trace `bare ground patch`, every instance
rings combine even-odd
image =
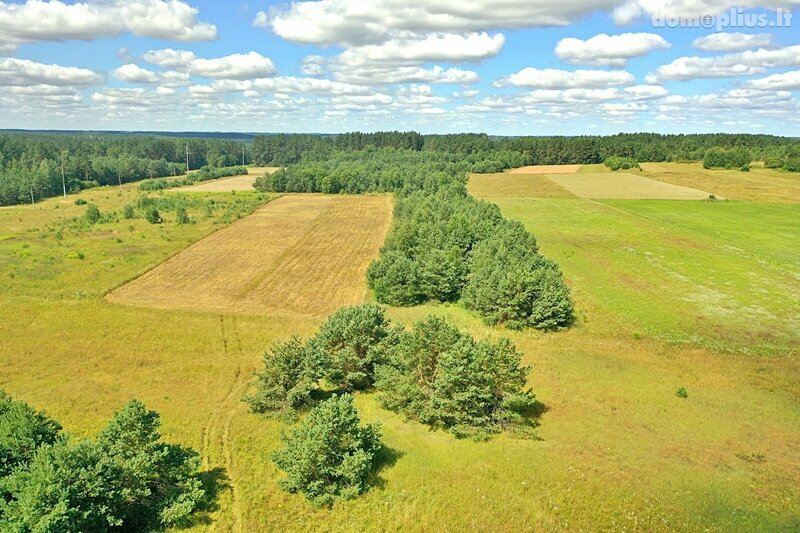
[[[700,200],[707,199],[711,193],[697,189],[663,182],[632,174],[631,173],[609,173],[564,175],[549,175],[548,177],[562,187],[579,197],[591,199],[659,199],[682,200]]]
[[[531,165],[512,169],[507,172],[509,174],[569,174],[576,173],[580,169],[581,165]]]
[[[244,191],[253,190],[253,184],[258,176],[277,171],[280,167],[249,167],[247,175],[234,176],[216,179],[198,183],[184,188],[185,191],[198,192],[217,192]]]
[[[110,293],[106,298],[115,303],[163,308],[181,308],[260,313],[279,311],[311,315],[325,315],[341,306],[359,303],[366,297],[365,274],[369,263],[375,258],[391,223],[392,202],[390,196],[352,196],[286,195],[273,201],[253,214],[207,237],[136,279]]]

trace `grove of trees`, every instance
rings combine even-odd
[[[535,404],[534,394],[526,388],[528,368],[520,366],[521,355],[509,340],[502,339],[497,342],[476,341],[439,318],[430,316],[407,331],[402,325],[390,325],[381,307],[372,303],[339,309],[331,315],[316,334],[304,342],[296,336],[276,345],[264,355],[264,367],[256,375],[256,389],[244,399],[253,412],[275,416],[291,421],[304,411],[318,404],[326,390],[351,391],[376,388],[384,406],[435,428],[449,431],[459,437],[482,439],[503,430],[526,430],[529,426],[525,415],[531,412]]]
[[[148,410],[141,402],[134,400],[115,413],[108,424],[94,440],[76,441],[61,432],[61,426],[46,415],[0,391],[0,530],[7,531],[54,533],[69,531],[156,531],[187,524],[193,512],[204,503],[205,493],[200,479],[198,454],[192,449],[162,442],[159,432],[160,421],[158,413]]]
[[[0,205],[27,203],[60,194],[100,185],[116,185],[146,179],[180,175],[186,172],[187,157],[191,170],[204,166],[225,167],[242,164],[244,148],[245,158],[249,162],[250,144],[230,140],[162,137],[135,135],[6,133],[0,135]]]

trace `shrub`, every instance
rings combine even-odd
[[[686,388],[685,387],[681,387],[677,389],[676,394],[679,398],[683,398],[684,399],[688,398],[688,392]]]
[[[176,223],[180,225],[189,224],[191,221],[187,211],[183,206],[179,206],[176,211]]]
[[[129,204],[125,204],[124,208],[123,209],[123,217],[126,219],[131,219],[135,218],[135,211],[133,205]]]
[[[80,198],[79,198],[74,201],[75,206],[76,205],[85,205],[88,203],[86,199]]]
[[[161,224],[162,220],[161,216],[157,208],[153,207],[148,207],[144,213],[145,220],[152,224]]]
[[[784,165],[783,169],[788,172],[800,172],[800,157],[796,157],[794,158],[788,158]]]
[[[626,170],[640,168],[639,164],[636,160],[632,158],[615,156],[610,156],[603,161],[604,165],[614,171],[622,169]]]
[[[530,390],[525,389],[529,369],[520,365],[521,356],[510,341],[503,339],[496,343],[478,342],[449,325],[441,318],[430,316],[423,321],[416,324],[412,332],[400,332],[387,349],[387,362],[378,366],[376,385],[381,392],[380,399],[383,406],[434,427],[447,429],[459,437],[485,438],[504,429],[526,430],[524,413],[535,406],[535,398]]]
[[[743,165],[738,169],[742,172],[750,172],[751,169],[749,164],[744,164],[746,165]]]
[[[361,427],[359,417],[350,395],[334,396],[310,411],[308,417],[296,428],[280,437],[284,447],[271,455],[277,467],[286,473],[286,478],[280,482],[282,488],[289,492],[302,494],[315,505],[330,505],[337,499],[350,499],[366,491],[368,476],[375,466],[376,453],[381,449],[379,426],[375,423]]]
[[[764,158],[764,167],[770,169],[777,169],[783,167],[784,163],[783,157],[776,156],[769,156]]]
[[[99,210],[96,205],[92,204],[88,204],[86,211],[84,214],[84,219],[90,224],[95,224],[99,222],[101,218],[101,214]]]
[[[341,308],[332,314],[321,327],[318,333],[310,340],[309,345],[315,360],[312,366],[323,369],[324,375],[331,383],[349,390],[367,388],[372,385],[374,378],[374,365],[379,359],[378,345],[388,334],[388,324],[382,307],[371,304],[364,304],[358,306]]]
[[[317,388],[318,370],[311,367],[312,360],[309,356],[308,350],[299,338],[293,336],[290,340],[277,345],[263,356],[264,367],[256,376],[256,391],[243,399],[254,413],[271,413],[292,416],[299,410],[311,404],[311,392]]]

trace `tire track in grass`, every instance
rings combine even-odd
[[[230,443],[230,436],[232,420],[235,415],[239,397],[248,383],[242,373],[241,363],[244,353],[235,318],[231,318],[231,325],[226,328],[224,315],[220,315],[220,329],[223,347],[222,354],[218,359],[223,364],[233,356],[236,360],[233,378],[223,398],[210,414],[203,431],[203,446],[202,461],[204,469],[209,469],[213,462],[212,451],[218,444],[221,454],[221,461],[226,473],[228,486],[231,492],[230,512],[233,522],[232,531],[242,531],[241,506],[238,487],[233,470],[233,454]],[[217,521],[213,521],[208,529],[214,532],[217,528]]]

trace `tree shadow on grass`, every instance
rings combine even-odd
[[[213,522],[211,514],[219,509],[219,496],[222,491],[230,489],[230,481],[225,469],[221,467],[217,467],[206,471],[200,472],[198,476],[204,491],[204,496],[200,501],[194,513],[188,518],[187,522],[180,525],[181,529],[188,529],[199,525],[210,526]]]
[[[518,436],[532,439],[540,441],[543,440],[537,430],[540,425],[540,422],[543,415],[550,410],[550,407],[537,399],[533,404],[522,409],[518,412],[521,416],[520,420],[514,424],[515,428],[507,428],[513,433],[517,434]]]
[[[384,444],[380,448],[375,455],[373,466],[367,481],[368,487],[370,488],[385,489],[387,482],[380,475],[381,471],[396,464],[399,459],[406,454],[402,451],[389,447]]]

